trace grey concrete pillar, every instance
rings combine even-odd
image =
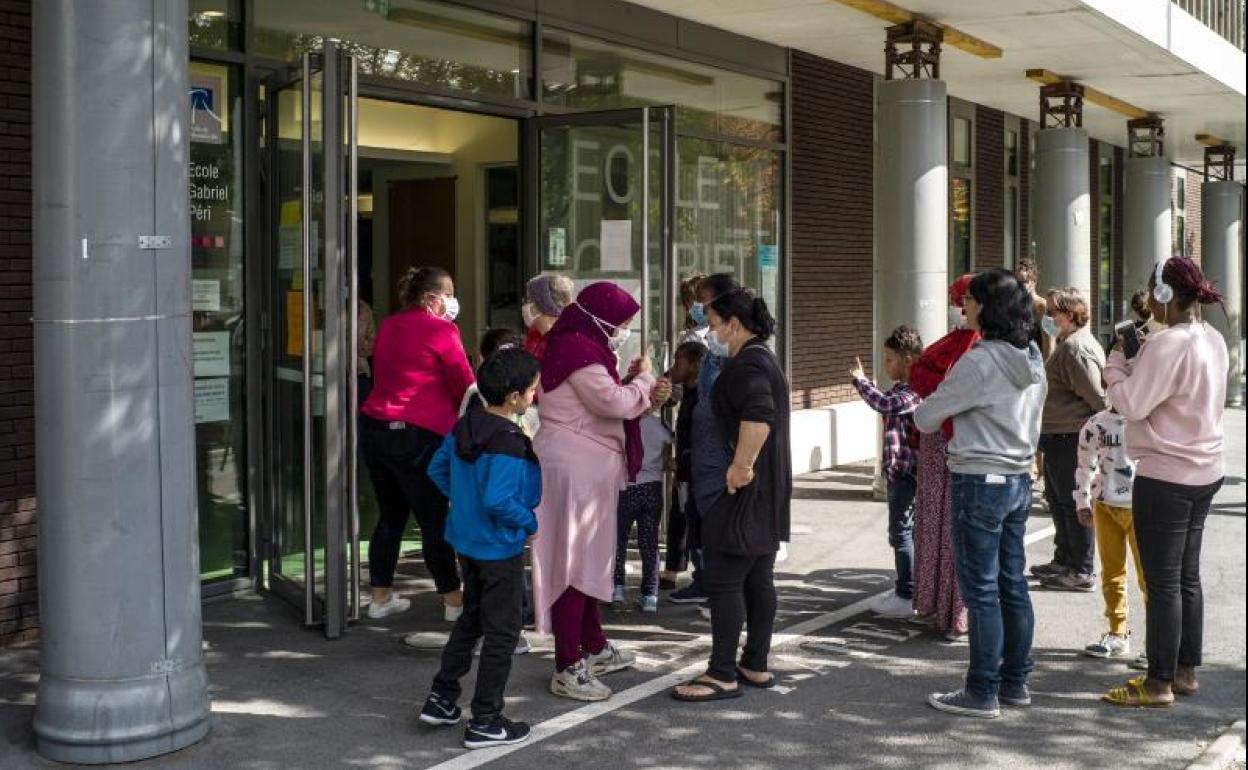
[[[1134,292],[1147,288],[1148,281],[1158,263],[1170,258],[1173,247],[1170,174],[1170,162],[1164,157],[1136,157],[1125,159],[1124,180],[1124,225],[1123,236],[1124,254],[1123,297],[1126,302]]]
[[[1035,227],[1040,284],[1038,289],[1042,295],[1050,288],[1071,286],[1079,288],[1091,302],[1091,234],[1089,144],[1088,132],[1081,128],[1051,128],[1038,131],[1036,135]]]
[[[1243,259],[1242,240],[1243,186],[1233,181],[1214,181],[1201,184],[1201,255],[1202,267],[1208,279],[1215,283],[1224,296],[1225,314],[1219,309],[1213,307],[1205,309],[1204,318],[1224,335],[1230,358],[1227,404],[1234,405],[1243,404],[1244,396],[1241,381],[1243,373],[1241,356],[1243,311]]]
[[[947,333],[948,243],[947,95],[944,81],[915,79],[882,81],[877,88],[877,145],[878,149],[875,214],[874,306],[876,374],[884,380],[878,349],[893,329],[903,323],[917,329],[927,345]]]
[[[188,95],[187,0],[40,0],[34,4],[33,77],[35,421],[39,526],[39,594],[42,644],[34,728],[36,749],[47,758],[74,763],[128,762],[176,750],[203,738],[209,727],[207,681],[202,652],[194,463],[188,193]]]

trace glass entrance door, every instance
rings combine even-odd
[[[286,78],[269,82],[266,145],[269,151],[268,196],[271,220],[266,318],[267,538],[268,587],[300,608],[306,624],[322,624],[328,638],[336,637],[359,612],[359,561],[355,447],[356,324],[358,316],[357,279],[357,79],[354,59],[341,54],[331,41],[319,53],[304,54],[300,66]]]
[[[530,268],[537,272],[561,272],[572,278],[578,289],[592,282],[610,280],[630,291],[642,306],[632,337],[620,353],[622,368],[643,351],[653,355],[656,369],[669,367],[677,323],[674,254],[672,235],[674,200],[674,122],[670,106],[551,116],[529,119],[525,148],[529,159],[527,235]]]

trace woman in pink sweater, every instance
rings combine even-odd
[[[1172,706],[1175,695],[1190,695],[1198,691],[1195,668],[1201,664],[1203,620],[1200,555],[1204,523],[1213,498],[1223,483],[1223,419],[1229,358],[1222,335],[1200,319],[1199,306],[1222,302],[1220,295],[1191,260],[1175,256],[1159,266],[1150,281],[1149,306],[1164,328],[1149,335],[1133,360],[1125,357],[1120,340],[1109,357],[1105,369],[1108,401],[1126,418],[1127,453],[1139,462],[1133,490],[1134,522],[1148,592],[1147,639],[1148,673],[1108,692],[1103,700],[1116,706]]]

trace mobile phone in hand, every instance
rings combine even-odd
[[[1119,324],[1115,328],[1115,334],[1121,342],[1123,354],[1128,359],[1134,358],[1138,353],[1141,343],[1140,334],[1133,322],[1127,321]]]

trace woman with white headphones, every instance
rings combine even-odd
[[[1158,265],[1149,285],[1149,306],[1164,328],[1149,335],[1133,358],[1129,359],[1118,342],[1108,359],[1105,371],[1108,400],[1126,419],[1127,453],[1139,462],[1132,495],[1134,522],[1148,594],[1146,643],[1149,672],[1109,691],[1103,699],[1112,705],[1132,707],[1171,707],[1176,695],[1194,695],[1198,689],[1195,669],[1201,664],[1203,619],[1200,556],[1204,524],[1213,498],[1223,483],[1223,417],[1228,367],[1227,347],[1219,332],[1201,320],[1199,306],[1221,302],[1221,295],[1190,259],[1175,257]]]

